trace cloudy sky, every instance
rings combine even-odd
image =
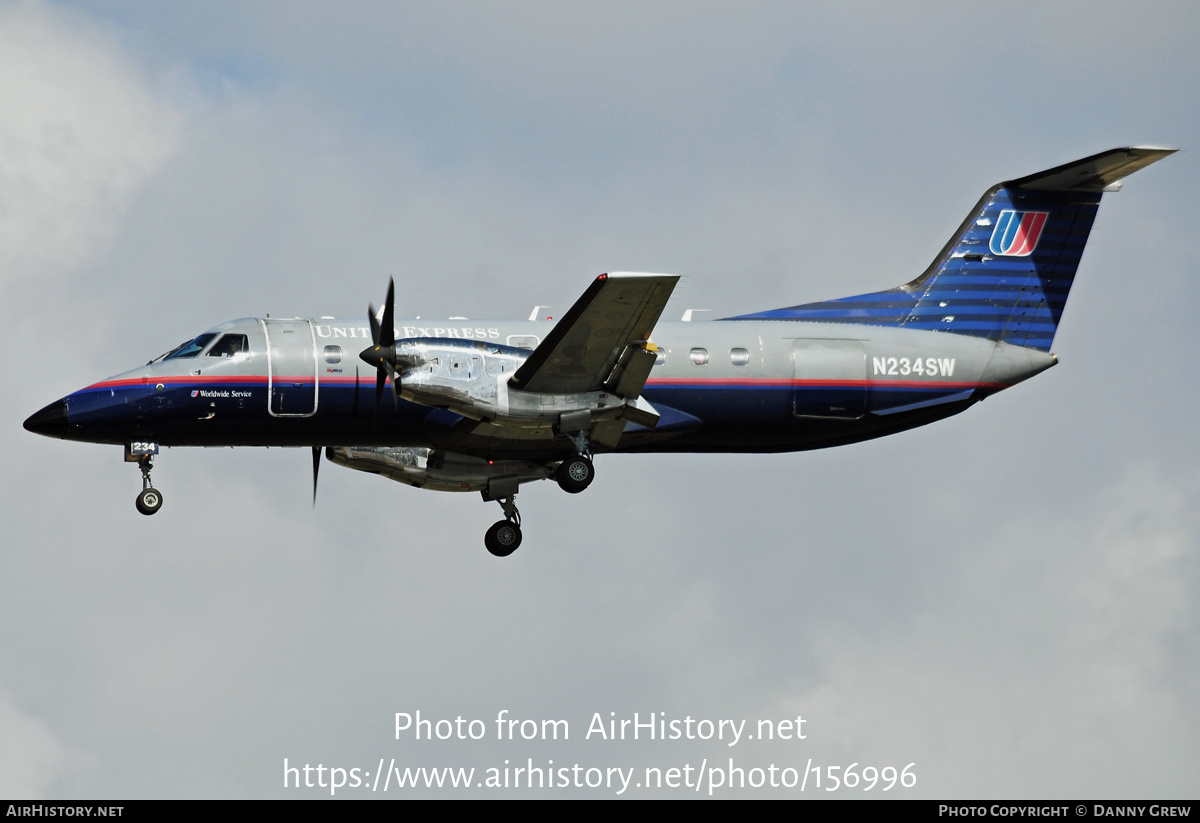
[[[1195,275],[1200,14],[1192,3],[927,4],[895,12],[893,4],[507,3],[0,3],[0,283],[10,355],[3,413],[5,551],[0,586],[0,797],[328,797],[329,789],[284,789],[284,762],[375,772],[380,761],[410,767],[662,768],[915,767],[910,797],[1195,797],[1200,756],[1200,510],[1192,355],[1200,349]],[[308,450],[168,450],[154,472],[167,503],[153,519],[133,510],[140,478],[117,449],[33,437],[20,421],[54,398],[141,363],[220,321],[248,315],[361,316],[395,275],[399,316],[526,317],[534,303],[565,310],[597,273],[613,269],[683,273],[670,313],[710,307],[720,316],[893,287],[922,270],[987,186],[1115,146],[1141,143],[1184,148],[1106,196],[1055,346],[1060,366],[949,421],[873,443],[798,455],[605,456],[589,492],[569,497],[547,482],[522,492],[525,545],[505,562],[485,554],[480,534],[500,513],[474,496],[427,493],[325,464],[318,509],[311,509]],[[591,718],[631,717],[804,723],[805,740],[585,740]],[[396,712],[486,722],[484,740],[427,741],[394,732]],[[496,740],[499,711],[515,719],[567,720],[570,740]],[[610,797],[608,787],[473,794]],[[745,788],[718,795],[787,796],[799,789]]]

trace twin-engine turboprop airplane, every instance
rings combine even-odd
[[[43,408],[25,421],[26,429],[49,437],[124,445],[126,461],[138,463],[144,479],[137,510],[153,515],[163,502],[150,481],[152,460],[162,446],[311,446],[313,453],[314,503],[321,450],[331,462],[430,490],[482,492],[483,499],[500,502],[505,518],[488,529],[484,543],[495,556],[511,555],[523,538],[514,499],[521,484],[553,477],[566,492],[580,493],[594,480],[593,454],[608,452],[784,452],[841,445],[910,429],[954,414],[1057,363],[1051,345],[1103,192],[1117,190],[1121,179],[1175,150],[1123,147],[989,188],[927,270],[909,283],[886,291],[699,323],[658,321],[678,278],[672,274],[601,274],[558,323],[394,320],[393,285],[379,314],[371,306],[366,320],[249,318],[221,324],[140,367],[89,386]]]

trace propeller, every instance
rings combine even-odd
[[[313,466],[313,507],[315,508],[317,493],[317,484],[322,448],[319,446],[312,446]]]
[[[373,345],[360,352],[360,358],[368,364],[375,367],[377,373],[375,399],[375,412],[377,417],[385,384],[390,376],[393,399],[398,400],[396,369],[396,356],[394,318],[394,279],[390,278],[381,322],[376,319],[376,314],[373,304],[369,302],[369,311],[368,318],[372,335]]]

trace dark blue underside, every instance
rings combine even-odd
[[[67,439],[124,444],[133,439],[152,439],[165,446],[242,445],[434,445],[482,454],[552,454],[567,448],[562,440],[552,443],[508,442],[469,434],[472,423],[451,412],[402,401],[396,404],[386,392],[377,418],[373,410],[374,386],[321,386],[317,414],[304,417],[272,417],[266,410],[266,386],[241,383],[227,385],[207,383],[201,387],[205,392],[237,391],[249,394],[245,398],[192,398],[195,386],[177,384],[160,391],[145,385],[82,390],[68,397]],[[766,386],[716,385],[646,388],[647,401],[668,408],[662,433],[630,426],[628,450],[713,450],[784,451],[818,447],[831,437],[842,442],[885,434],[901,422],[882,418],[891,410],[916,411],[933,419],[953,413],[977,397],[972,389],[931,383],[929,387]],[[851,409],[849,420],[828,413],[830,407]]]

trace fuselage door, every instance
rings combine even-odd
[[[311,321],[302,319],[268,319],[262,320],[266,337],[268,356],[268,411],[274,417],[307,417],[316,414],[319,385],[317,366],[317,347],[316,336]]]
[[[861,341],[830,339],[795,339],[793,343],[793,366],[794,372],[793,415],[800,417],[815,417],[849,419],[861,418],[866,413],[867,365],[865,349]]]

